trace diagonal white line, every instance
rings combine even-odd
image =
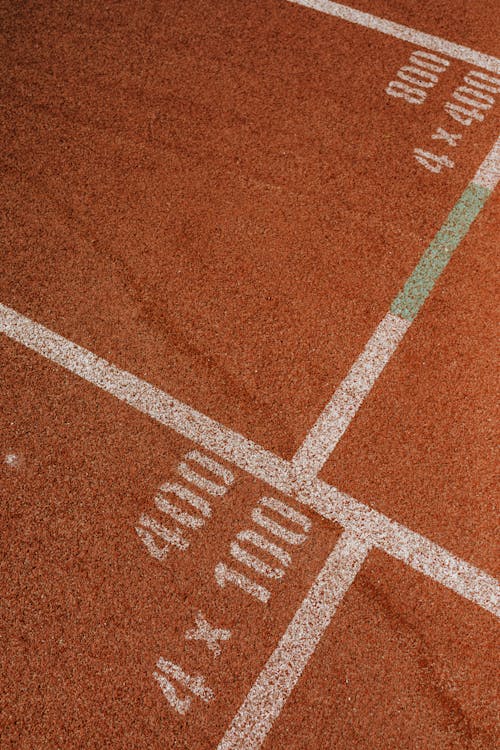
[[[500,75],[500,59],[477,51],[472,49],[391,21],[330,0],[286,0],[289,2],[300,5],[385,34],[410,43],[414,45],[442,53],[448,56],[494,72]]]
[[[493,191],[500,180],[500,137],[499,137],[477,171],[472,181],[476,185],[486,188],[488,190]]]
[[[494,578],[458,558],[424,537],[392,521],[387,517],[317,478],[299,476],[293,463],[279,457],[167,394],[160,389],[98,357],[89,351],[0,303],[0,332],[56,363],[208,450],[225,459],[279,491],[296,497],[326,519],[333,520],[384,551],[492,612],[498,612],[498,585]]]
[[[350,587],[365,560],[370,548],[365,542],[353,533],[344,531],[307,595],[286,630],[283,636],[261,672],[216,750],[254,750],[261,745],[301,675],[340,603]]]
[[[315,477],[326,462],[356,414],[358,410],[398,346],[411,323],[389,312],[378,325],[363,351],[354,363],[346,377],[335,391],[333,396],[304,440],[292,460],[300,476]]]
[[[270,484],[286,494],[290,494],[293,488],[292,475],[288,463],[240,434],[229,429],[143,380],[99,357],[93,353],[0,303],[0,332],[56,363],[187,438],[233,463],[250,474]]]
[[[295,498],[318,510],[318,504],[324,507],[322,515],[339,521],[346,529],[340,538],[277,646],[266,663],[218,746],[217,750],[258,750],[272,727],[343,599],[356,577],[371,549],[375,546],[494,613],[500,617],[500,588],[493,578],[465,563],[423,537],[405,528],[332,488],[325,489],[319,481],[314,482],[319,493],[314,503],[313,483],[309,480],[306,489]]]
[[[377,328],[366,346],[308,434],[292,461],[304,486],[296,499],[310,505],[325,517],[333,518],[352,532],[350,546],[359,556],[359,570],[371,547],[375,546],[500,617],[500,586],[491,576],[474,568],[423,537],[333,488],[322,486],[316,475],[329,457],[412,323],[389,312]],[[258,750],[271,728],[342,599],[355,579],[355,572],[344,588],[339,588],[338,577],[343,571],[342,559],[336,555],[337,546],[324,566],[314,586],[307,595],[288,629],[254,684],[219,745],[218,750]],[[489,190],[493,189],[499,179],[498,140],[477,172],[473,183]],[[324,594],[336,597],[334,608],[316,606],[315,585],[321,585]],[[342,546],[347,530],[337,545]]]
[[[308,505],[323,517],[336,521],[345,528],[353,531],[372,545],[450,589],[500,618],[500,585],[494,577],[456,556],[425,537],[392,520],[383,514],[318,479],[307,479],[296,496],[297,500]]]
[[[315,477],[323,467],[391,358],[411,325],[412,320],[403,318],[389,311],[378,325],[365,347],[352,366],[348,374],[336,390],[292,459],[299,475],[303,477]],[[469,185],[470,189],[478,186],[483,189],[485,196],[489,195],[498,182],[500,174],[500,137],[492,147]]]

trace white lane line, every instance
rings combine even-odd
[[[500,585],[494,577],[456,556],[425,537],[392,520],[385,515],[318,479],[306,479],[294,498],[314,509],[318,514],[327,519],[334,520],[346,529],[354,532],[372,546],[381,550],[500,618]]]
[[[472,181],[475,184],[485,188],[493,192],[500,179],[500,136],[482,163]]]
[[[392,521],[387,517],[317,478],[301,477],[292,463],[281,458],[170,396],[154,386],[119,368],[6,306],[0,304],[0,332],[83,378],[204,448],[225,459],[284,494],[295,496],[325,518],[336,521],[345,528],[354,532],[372,544],[493,613],[498,614],[499,586],[495,579],[453,555],[424,537]]]
[[[299,474],[304,477],[315,477],[323,467],[389,360],[412,323],[388,312],[379,324],[362,352],[359,356],[308,434],[292,460]]]
[[[255,750],[260,747],[301,675],[341,601],[350,587],[367,556],[370,547],[354,533],[343,532],[331,554],[272,654],[257,679],[216,750]]]
[[[477,51],[472,49],[391,21],[353,8],[349,6],[328,0],[287,0],[289,2],[313,9],[329,15],[388,35],[424,48],[442,53],[448,56],[491,71],[500,74],[500,59]]]
[[[259,750],[309,661],[338,607],[347,593],[372,548],[376,547],[500,617],[500,588],[495,579],[452,555],[437,545],[333,488],[326,486],[319,480],[308,480],[296,499],[309,505],[326,517],[340,522],[346,528],[277,646],[259,675],[216,750]]]
[[[281,459],[250,440],[220,424],[143,380],[119,368],[89,351],[4,305],[0,304],[0,332],[56,363],[187,438],[233,463],[245,471],[288,494],[292,491],[291,471],[287,461]]]
[[[254,684],[216,750],[258,750],[262,744],[317,646],[335,611],[352,584],[370,549],[375,546],[500,618],[500,586],[493,577],[458,558],[439,546],[336,489],[324,484],[317,476],[393,354],[412,322],[389,312],[381,322],[347,375],[304,440],[291,462],[297,473],[297,500],[309,505],[324,517],[337,521],[346,529],[309,593],[304,600],[283,637]],[[482,164],[472,182],[492,190],[498,180],[498,141]],[[352,575],[346,577],[342,549],[344,542],[358,564],[351,567]]]

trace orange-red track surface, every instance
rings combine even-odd
[[[500,73],[427,46],[287,0],[120,2],[0,3],[1,77],[1,223],[0,348],[1,616],[0,747],[17,749],[250,750],[494,750],[499,747],[498,622],[492,597],[498,590],[495,375],[498,310],[495,304],[499,213],[498,192],[483,188],[481,205],[404,335],[316,470],[294,458],[451,211],[477,176],[499,133]],[[498,6],[489,0],[408,2],[355,0],[348,7],[489,56],[498,55]],[[38,323],[37,337],[58,334],[61,348],[76,344],[196,411],[174,426],[86,375],[26,339]],[[386,93],[399,72],[420,49],[446,61],[423,79],[419,105]],[[336,602],[317,601],[311,593],[349,534],[346,568],[335,559],[326,584]],[[427,568],[412,544],[385,540],[402,527],[430,546]],[[453,97],[471,74],[490,88],[472,89],[475,105]],[[366,523],[342,515],[351,499],[376,512]],[[449,103],[476,111],[468,124],[449,116]],[[225,436],[212,440],[196,415],[206,415]],[[284,638],[285,675],[269,667]],[[259,703],[264,679],[284,697]],[[456,559],[471,585],[463,595],[462,572],[440,575]],[[340,510],[329,511],[329,488],[338,488]],[[331,610],[314,643],[311,633],[329,606]],[[240,435],[246,448],[256,461],[237,458]],[[433,136],[441,128],[455,135],[454,144]],[[441,158],[421,164],[416,149]],[[311,612],[294,625],[312,595]],[[287,477],[274,480],[274,459]],[[221,569],[240,577],[221,583]]]

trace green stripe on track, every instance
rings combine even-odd
[[[409,321],[413,321],[431,290],[448,263],[454,251],[463,239],[491,193],[490,189],[470,183],[450,213],[447,219],[428,247],[401,291],[394,300],[391,307],[391,312]]]

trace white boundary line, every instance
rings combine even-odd
[[[264,667],[218,746],[217,750],[256,750],[263,742],[307,664],[342,599],[349,589],[367,556],[370,549],[366,542],[353,533],[344,531],[311,588]]]
[[[389,312],[378,325],[363,351],[357,359],[346,377],[337,388],[333,396],[304,440],[292,460],[300,475],[306,477],[315,477],[326,462],[376,381],[402,340],[411,323]]]
[[[331,517],[353,532],[352,542],[360,555],[360,568],[372,545],[376,547],[500,617],[500,586],[491,576],[474,568],[423,537],[333,488],[320,486],[317,474],[329,457],[412,323],[388,312],[377,328],[366,346],[310,431],[291,462],[306,485],[296,499],[311,506],[325,517]],[[290,626],[257,679],[222,740],[217,750],[258,750],[267,735],[331,619],[322,607],[312,606],[314,585],[300,607],[292,623],[306,611],[309,618],[306,629],[297,630]],[[499,138],[482,163],[472,182],[491,191],[499,180],[500,144]],[[330,569],[330,556],[317,581],[321,579],[327,591],[339,591],[335,569]],[[336,608],[355,579],[355,573],[336,601]],[[315,482],[317,495],[310,493]],[[291,666],[292,653],[295,671]]]
[[[301,477],[316,477],[328,459],[387,364],[397,349],[412,322],[389,311],[378,325],[362,352],[356,360],[345,378],[338,387],[297,451],[292,461]],[[481,164],[470,184],[483,188],[491,193],[500,179],[500,138],[498,138]]]
[[[451,57],[491,71],[500,75],[500,59],[477,51],[472,49],[391,21],[353,8],[349,6],[328,0],[286,0],[289,2],[300,5],[385,34],[420,47],[439,52]]]
[[[143,380],[97,356],[91,352],[0,303],[0,332],[56,363],[187,438],[233,463],[243,470],[289,495],[293,489],[292,476],[287,462],[238,433],[224,427],[215,421]]]
[[[492,191],[495,189],[500,179],[500,137],[499,137],[477,171],[472,181],[474,184]]]
[[[477,602],[478,585],[482,576],[482,606],[500,617],[500,593],[497,581],[481,571],[472,571],[470,566],[422,537],[376,512],[366,508],[360,513],[358,502],[330,487],[325,496],[319,487],[318,501],[325,504],[325,515],[340,520],[347,530],[352,525],[352,531],[344,531],[280,641],[257,678],[218,746],[216,750],[258,750],[270,731],[344,597],[347,593],[372,548],[377,547],[465,597]],[[304,492],[295,499],[308,503],[318,511],[318,507]],[[339,515],[334,515],[330,503],[338,503]],[[349,519],[345,505],[352,507],[352,515]]]
[[[257,750],[280,712],[340,603],[353,582],[372,545],[500,617],[500,587],[492,577],[461,560],[427,539],[319,480],[317,475],[344,433],[411,324],[389,312],[381,322],[290,463],[149,384],[0,303],[0,331],[130,405],[286,494],[296,494],[297,499],[313,508],[322,516],[339,522],[345,529],[319,575],[221,741],[218,750]],[[327,0],[288,0],[446,54],[500,73],[500,60]],[[498,141],[479,169],[473,181],[491,191],[498,181]]]
[[[322,517],[336,521],[347,530],[349,529],[372,545],[460,595],[500,618],[500,585],[494,577],[470,564],[423,536],[392,520],[383,514],[318,479],[308,479],[295,497],[301,502],[311,507]]]
[[[8,307],[0,304],[0,332],[56,363],[215,454],[283,493],[294,496],[326,519],[333,520],[379,548],[493,613],[500,614],[498,602],[500,587],[494,578],[455,556],[424,537],[391,520],[384,515],[317,478],[299,475],[293,463],[281,458],[179,401],[147,382],[119,368]]]

